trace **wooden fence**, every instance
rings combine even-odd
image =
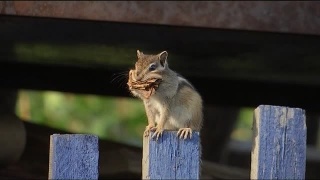
[[[293,108],[277,106],[262,105],[254,110],[253,133],[253,142],[251,158],[251,179],[305,179],[306,150],[306,133],[305,110],[298,108]],[[143,139],[142,179],[200,179],[201,155],[200,137],[198,132],[194,133],[191,139],[181,140],[176,136],[176,132],[165,131],[162,137],[157,141],[153,140],[148,137]],[[98,148],[98,137],[93,135],[79,134],[53,134],[50,138],[50,151],[49,174],[49,179],[98,179],[99,175],[98,168],[99,151]]]

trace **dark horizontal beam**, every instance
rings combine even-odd
[[[0,62],[0,87],[9,88],[59,91],[68,92],[112,96],[131,97],[126,87],[126,79],[124,76],[121,82],[111,81],[119,71],[115,69],[111,70],[105,67],[97,68],[90,68],[70,66],[24,63]],[[192,77],[186,76],[194,85],[202,95],[205,103],[220,106],[234,106],[238,107],[247,106],[256,107],[261,104],[265,104],[291,106],[315,110],[320,108],[320,87],[318,86],[264,82],[239,80],[222,78],[206,78]]]
[[[191,81],[204,97],[204,101],[209,104],[222,106],[249,106],[256,107],[261,104],[279,105],[315,109],[319,108],[320,72],[320,64],[318,60],[320,56],[320,36],[244,31],[235,31],[219,29],[183,27],[170,26],[76,20],[9,16],[0,16],[0,32],[1,36],[0,47],[0,86],[15,88],[64,91],[68,92],[98,94],[112,96],[131,96],[125,86],[125,79],[122,80],[116,77],[119,73],[128,70],[135,60],[135,50],[140,49],[149,53],[168,49],[170,66]]]
[[[111,68],[128,69],[135,60],[135,51],[139,49],[147,53],[152,53],[167,50],[169,54],[170,66],[185,76],[215,78],[246,79],[251,80],[320,85],[320,64],[318,60],[320,56],[320,36],[261,32],[204,28],[158,25],[95,21],[31,17],[7,16],[0,16],[0,34],[2,34],[0,44],[0,61],[6,60],[11,61],[62,64],[70,64],[76,66],[80,63],[92,66],[107,66]]]
[[[0,32],[8,34],[10,36],[3,36],[2,39],[10,41],[14,40],[33,41],[43,42],[44,41],[84,42],[115,43],[120,43],[127,40],[134,40],[139,42],[149,40],[163,40],[154,46],[165,44],[170,46],[170,43],[179,40],[184,42],[207,41],[210,43],[213,41],[230,43],[253,44],[264,42],[265,44],[275,43],[287,44],[286,43],[316,44],[320,43],[316,40],[320,37],[316,35],[285,33],[241,30],[236,30],[216,28],[192,27],[185,26],[159,25],[135,23],[104,21],[85,20],[39,17],[2,15],[0,17]],[[123,36],[111,36],[118,33]],[[13,34],[15,39],[10,39]],[[188,37],[185,35],[194,35]],[[186,44],[179,44],[183,46]],[[197,49],[199,47],[193,47]]]

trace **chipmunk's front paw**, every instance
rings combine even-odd
[[[180,128],[177,133],[177,135],[178,135],[180,139],[187,139],[188,136],[188,134],[191,140],[192,134],[192,129],[190,128]]]
[[[152,131],[155,130],[155,131],[152,137],[152,138],[156,138],[157,141],[158,139],[158,138],[162,136],[164,129],[159,127],[156,127],[151,129]]]
[[[148,137],[150,133],[151,130],[154,130],[155,126],[154,128],[154,125],[150,124],[146,126],[144,133],[144,137]]]

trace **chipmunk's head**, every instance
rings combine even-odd
[[[141,51],[137,50],[137,60],[135,64],[135,68],[129,71],[129,78],[131,77],[133,81],[145,81],[149,79],[155,78],[160,79],[162,78],[163,71],[165,71],[168,67],[167,59],[168,55],[169,54],[165,51],[162,52],[154,55],[144,54]]]

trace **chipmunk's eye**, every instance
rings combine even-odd
[[[154,71],[156,68],[157,67],[156,64],[152,63],[154,64],[150,64],[149,69],[149,71]]]

